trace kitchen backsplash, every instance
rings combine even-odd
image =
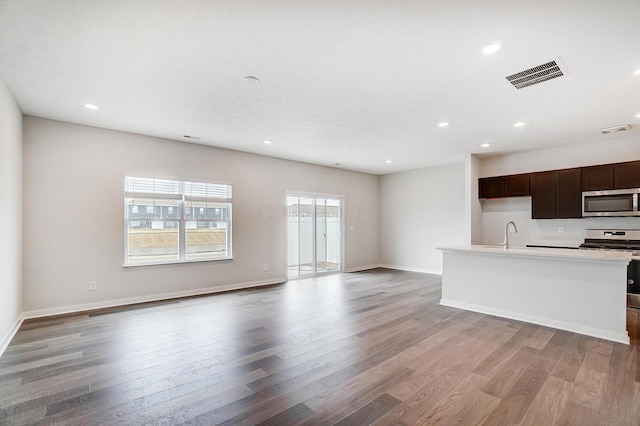
[[[495,244],[503,242],[506,222],[513,221],[517,224],[518,234],[511,233],[509,237],[511,246],[523,246],[532,244],[578,246],[583,240],[583,229],[601,229],[605,228],[640,229],[640,217],[565,219],[544,219],[535,220],[531,219],[531,197],[519,197],[517,198],[491,199],[482,201],[483,219],[483,244]]]

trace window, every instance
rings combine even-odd
[[[134,177],[125,177],[125,265],[185,262],[203,260],[231,259],[231,234],[232,188],[229,184],[206,183]]]

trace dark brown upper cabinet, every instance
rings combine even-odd
[[[612,189],[614,188],[614,164],[607,164],[597,166],[583,167],[581,172],[582,176],[582,191],[592,191]]]
[[[582,218],[581,193],[581,171],[580,168],[531,173],[532,219],[576,218]]]
[[[514,196],[526,196],[530,195],[530,174],[522,174],[505,176],[505,196],[509,197]]]
[[[530,195],[529,174],[520,174],[518,175],[514,175],[494,177],[482,178],[479,179],[479,198],[496,198],[503,197],[526,196]]]
[[[592,191],[616,189],[640,188],[640,160],[627,162],[577,168],[504,176],[479,178],[479,198],[494,198],[532,195],[532,219],[568,218],[582,218],[582,191]]]
[[[582,202],[581,179],[581,168],[574,168],[555,171],[556,187],[556,218],[582,218]]]
[[[635,188],[640,187],[640,161],[633,161],[631,162],[617,163],[613,164],[614,172],[614,188],[618,189]]]
[[[548,171],[546,172],[542,172],[532,173],[530,178],[532,202],[532,219],[550,219],[555,218],[556,210],[556,195],[555,176],[553,171]]]
[[[479,182],[479,198],[490,198],[505,197],[505,186],[504,177],[501,176],[499,177],[480,178],[478,182]]]

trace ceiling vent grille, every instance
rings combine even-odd
[[[547,81],[565,75],[559,60],[557,58],[546,63],[514,74],[506,77],[507,80],[517,89],[519,89]]]
[[[626,131],[631,129],[631,125],[627,124],[623,124],[625,125],[620,125],[607,128],[599,129],[599,131],[603,134],[607,134],[616,132],[621,131]]]

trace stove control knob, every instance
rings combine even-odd
[[[627,281],[628,285],[632,285],[636,282],[632,279],[630,279]]]

